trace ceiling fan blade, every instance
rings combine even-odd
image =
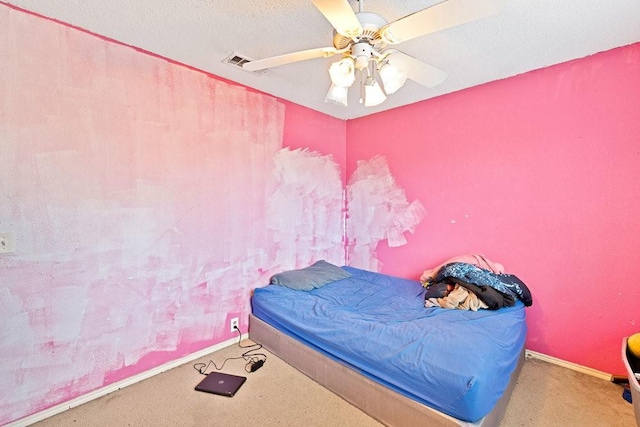
[[[324,48],[316,48],[272,57],[243,63],[243,69],[250,71],[256,71],[288,64],[305,60],[323,57],[330,57],[345,50],[338,50],[333,47],[328,47]]]
[[[337,33],[350,38],[356,37],[362,34],[363,29],[355,13],[347,0],[313,0],[314,4],[331,24],[335,29]]]
[[[428,34],[463,24],[499,13],[503,8],[507,0],[448,0],[399,19],[384,26],[380,31],[382,39],[387,43],[394,44]]]
[[[408,78],[424,86],[431,88],[440,84],[447,78],[448,74],[441,70],[425,63],[413,57],[401,52],[396,51],[389,54],[386,58],[391,65],[406,73]]]

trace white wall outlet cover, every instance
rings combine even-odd
[[[236,316],[236,318],[232,318],[230,321],[230,330],[231,332],[235,332],[235,327],[239,328],[239,320]]]
[[[13,233],[9,232],[0,232],[0,254],[4,254],[13,253],[15,249],[14,246],[14,242]]]

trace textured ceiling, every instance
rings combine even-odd
[[[232,53],[239,53],[255,60],[306,49],[332,46],[332,26],[309,0],[179,0],[3,0],[9,4],[61,21],[302,105],[342,119],[355,118],[567,61],[640,41],[640,0],[508,0],[501,14],[408,41],[395,46],[400,50],[448,73],[448,77],[442,85],[429,89],[411,81],[379,106],[367,108],[358,103],[359,91],[356,84],[351,88],[348,108],[323,102],[331,81],[326,69],[337,57],[314,59],[273,68],[256,75],[222,62]],[[440,0],[367,0],[361,3],[351,0],[353,8],[377,13],[390,22],[435,4]]]

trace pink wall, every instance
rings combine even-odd
[[[351,235],[359,237],[360,245],[346,248],[355,265],[415,278],[422,270],[460,253],[481,252],[523,278],[535,292],[536,304],[528,310],[530,349],[605,371],[620,372],[619,338],[637,330],[637,292],[632,280],[638,273],[632,254],[640,239],[633,226],[639,210],[640,45],[635,45],[347,123],[60,24],[0,4],[0,58],[12,58],[0,64],[0,232],[14,232],[17,253],[0,257],[0,423],[14,420],[227,339],[226,319],[238,315],[245,331],[251,289],[264,284],[273,271],[303,266],[322,258],[339,264],[345,258],[343,189],[348,196]]]
[[[266,284],[272,272],[302,266],[321,258],[340,264],[344,258],[343,231],[343,200],[346,123],[276,99],[189,68],[0,4],[0,231],[15,235],[16,253],[0,257],[0,425],[234,337],[228,330],[227,318],[238,316],[245,333],[251,289]]]
[[[636,282],[640,276],[638,220],[640,216],[640,44],[636,44],[356,120],[347,122],[347,175],[355,169],[355,161],[381,155],[386,157],[392,174],[410,199],[419,199],[427,213],[406,246],[391,248],[381,243],[376,251],[384,272],[413,278],[452,256],[467,253],[480,253],[505,265],[508,271],[517,275],[530,286],[536,301],[527,311],[529,349],[609,373],[624,374],[619,352],[622,337],[640,331],[640,288]]]

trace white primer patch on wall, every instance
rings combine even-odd
[[[275,262],[274,266],[282,270],[305,267],[320,258],[339,265],[344,264],[344,251],[342,237],[343,193],[339,167],[331,156],[303,149],[290,150],[286,148],[278,152],[275,158],[276,189],[269,199],[267,205],[267,226],[276,247]]]
[[[380,265],[376,255],[376,249],[380,241],[387,240],[389,247],[396,247],[404,245],[408,242],[403,234],[407,231],[413,233],[426,214],[425,209],[419,201],[408,202],[404,189],[398,186],[390,171],[386,158],[382,156],[375,156],[367,161],[358,161],[356,169],[348,181],[347,192],[348,208],[347,231],[348,242],[347,261],[348,265],[359,268],[376,271],[380,271]]]

